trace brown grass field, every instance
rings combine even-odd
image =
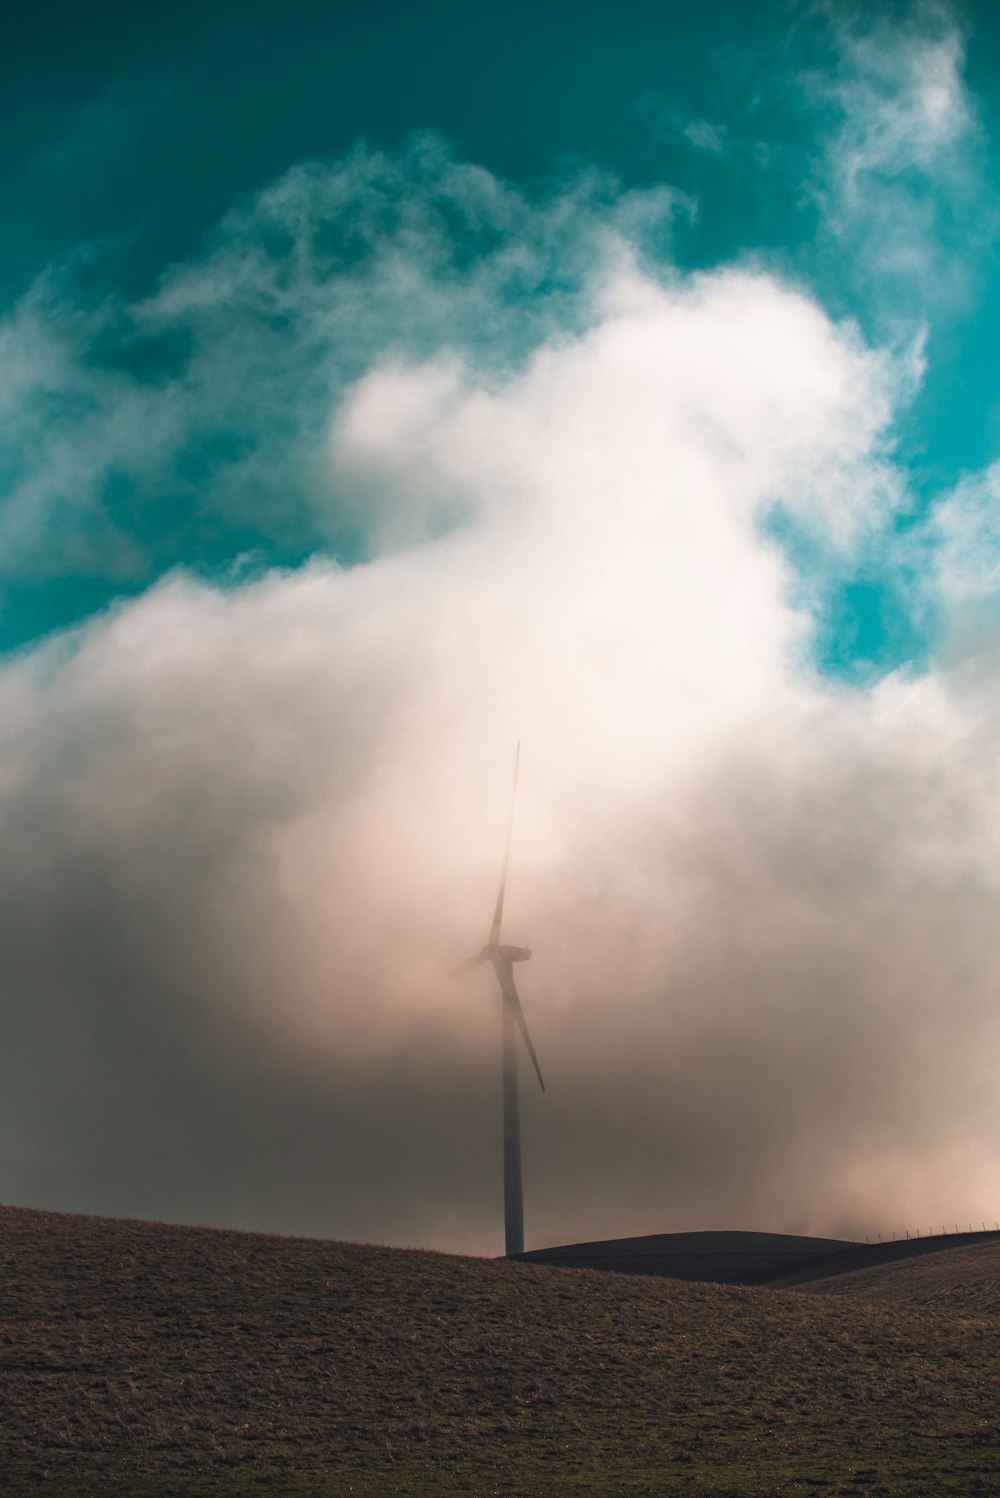
[[[784,1290],[715,1284],[2,1208],[0,1212],[0,1447],[0,1492],[5,1494],[264,1495],[578,1495],[647,1494],[662,1498],[763,1498],[767,1495],[1000,1494],[1000,1242],[995,1238],[855,1270]]]

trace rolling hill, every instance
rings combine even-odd
[[[997,1238],[855,1271],[790,1290],[704,1283],[299,1239],[73,1216],[0,1208],[0,1469],[4,1494],[253,1495],[607,1495],[621,1493],[743,1498],[798,1494],[911,1495],[995,1493],[999,1444],[1000,1323],[993,1311],[1000,1261]]]
[[[849,1241],[753,1232],[709,1232],[652,1235],[567,1245],[531,1251],[519,1256],[524,1262],[571,1268],[590,1268],[619,1273],[653,1275],[703,1282],[738,1284],[767,1283],[770,1279],[796,1273],[815,1259],[846,1252],[856,1246]]]
[[[1000,1231],[944,1234],[873,1243],[754,1232],[713,1231],[657,1235],[575,1244],[530,1251],[517,1257],[525,1262],[570,1268],[591,1268],[618,1273],[652,1275],[719,1284],[765,1285],[784,1288],[819,1280],[831,1282],[857,1270],[884,1268],[905,1259],[932,1257],[946,1251],[992,1242],[1000,1244]]]

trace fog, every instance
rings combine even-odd
[[[900,500],[890,429],[921,373],[912,347],[877,348],[775,275],[752,269],[653,276],[617,235],[588,271],[586,325],[554,328],[529,357],[501,364],[464,347],[417,357],[389,338],[335,391],[311,448],[311,502],[364,530],[364,559],[345,566],[327,557],[214,585],[181,569],[81,626],[8,658],[0,675],[0,934],[5,982],[0,1193],[8,1202],[488,1252],[501,1250],[499,1003],[488,972],[454,983],[448,972],[484,941],[495,898],[515,741],[523,754],[504,934],[534,951],[518,982],[549,1090],[523,1079],[527,1243],[722,1226],[838,1234],[921,1228],[990,1214],[998,1199],[998,782],[996,637],[959,582],[979,513],[966,485],[908,546],[929,548],[917,604],[945,612],[945,648],[930,666],[851,685],[812,667],[817,604],[778,538],[774,516],[834,568],[886,534]]]

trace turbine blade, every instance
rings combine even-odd
[[[488,952],[481,951],[474,956],[457,965],[451,972],[451,977],[456,980],[465,977],[477,969],[488,960]]]
[[[545,1093],[545,1087],[536,1053],[534,1049],[520,1002],[511,977],[504,985],[505,995],[512,1008],[537,1076],[542,1092]]]
[[[499,891],[493,919],[488,940],[488,945],[496,945],[499,941],[511,844],[519,764],[520,742],[518,741],[516,752],[513,784]]]

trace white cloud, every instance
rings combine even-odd
[[[391,495],[392,525],[433,531],[456,506],[479,494],[535,497],[559,470],[566,505],[603,504],[612,526],[618,505],[669,530],[671,514],[683,513],[685,528],[693,523],[684,500],[672,505],[665,493],[679,469],[683,493],[708,450],[714,459],[696,509],[710,528],[721,514],[743,513],[744,524],[758,522],[769,507],[780,504],[833,547],[849,547],[883,522],[898,498],[898,483],[879,456],[893,406],[912,381],[911,364],[867,349],[850,325],[837,329],[812,301],[765,276],[727,270],[659,285],[631,271],[606,282],[599,303],[604,318],[592,332],[539,355],[524,376],[494,391],[489,381],[461,400],[461,369],[453,360],[406,369],[394,361],[372,372],[351,394],[334,424],[335,465],[357,479],[360,468],[383,479],[383,493]],[[502,440],[492,428],[498,419],[505,425]]]
[[[604,267],[632,254],[648,235],[667,235],[679,199],[666,188],[625,191],[612,179],[585,172],[537,205],[481,168],[456,160],[441,141],[427,136],[396,157],[359,149],[341,161],[299,165],[224,216],[199,260],[170,268],[154,295],[129,305],[112,294],[96,303],[76,284],[75,267],[51,268],[0,324],[3,500],[0,504],[0,545],[4,578],[97,577],[119,584],[145,581],[163,571],[163,557],[198,560],[222,535],[259,535],[262,546],[300,552],[340,541],[345,520],[322,481],[322,433],[335,395],[388,348],[411,360],[470,345],[501,370],[521,361],[555,331],[586,326]]]
[[[874,311],[905,339],[922,319],[968,308],[976,284],[978,255],[991,238],[995,216],[985,208],[980,156],[983,135],[976,102],[964,82],[965,38],[951,9],[930,2],[914,6],[902,23],[877,15],[860,18],[833,11],[831,21],[838,64],[833,72],[807,74],[807,91],[814,102],[834,112],[815,186],[823,213],[823,228],[857,255],[855,275]]]
[[[940,170],[952,171],[979,127],[963,78],[965,42],[948,12],[918,6],[908,29],[878,21],[862,29],[841,27],[842,68],[835,91],[845,115],[835,161],[845,205],[855,207],[873,177],[898,176],[915,169],[932,176]]]
[[[966,605],[975,601],[994,601],[1000,593],[1000,464],[994,464],[983,472],[965,477],[950,495],[937,504],[930,519],[928,529],[935,548],[936,584],[951,614],[955,615]]]
[[[795,666],[807,623],[789,604],[787,566],[758,523],[779,497],[825,531],[862,523],[829,510],[866,474],[877,489],[898,370],[800,295],[766,277],[726,272],[659,284],[622,268],[593,291],[589,327],[554,338],[524,364],[386,357],[358,379],[319,437],[319,479],[395,499],[376,516],[374,559],[346,571],[321,562],[221,593],[179,575],[78,633],[7,664],[0,680],[0,922],[9,992],[21,1013],[22,1051],[5,1050],[4,1119],[25,1143],[7,1190],[21,1200],[488,1249],[496,1245],[496,1001],[487,984],[451,985],[445,972],[480,941],[492,907],[513,739],[525,745],[509,904],[509,934],[534,946],[522,992],[550,1090],[525,1102],[529,1229],[533,1242],[697,1225],[864,1231],[975,1211],[995,1198],[998,777],[988,731],[994,691],[960,689],[947,677],[891,678],[865,694],[826,688]]]
[[[722,153],[725,147],[726,139],[725,127],[706,120],[693,120],[685,126],[682,133],[688,142],[697,150],[717,155]]]

